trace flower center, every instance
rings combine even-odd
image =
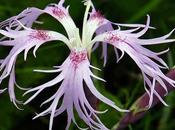
[[[30,38],[39,40],[43,40],[44,41],[50,39],[50,37],[47,32],[48,31],[38,30],[34,32],[29,35]]]
[[[71,51],[70,58],[70,59],[73,64],[76,69],[80,63],[86,60],[87,60],[87,51]]]
[[[61,9],[57,7],[54,7],[52,11],[54,15],[61,19],[66,16],[65,12]]]

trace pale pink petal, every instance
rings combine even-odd
[[[150,95],[150,99],[148,107],[150,107],[152,103],[154,93],[160,100],[160,96],[155,91],[155,83],[158,82],[162,86],[166,93],[167,94],[168,93],[167,88],[164,82],[168,82],[171,86],[175,87],[175,81],[167,77],[162,73],[161,69],[167,69],[168,67],[166,63],[158,56],[168,51],[166,50],[159,53],[154,52],[148,49],[143,47],[142,45],[146,45],[157,44],[167,43],[175,41],[174,39],[166,39],[175,31],[173,30],[168,34],[164,36],[158,38],[150,39],[139,39],[142,35],[146,33],[149,28],[150,21],[150,17],[148,15],[146,25],[141,31],[137,32],[134,32],[138,30],[137,29],[131,30],[117,30],[105,32],[96,36],[92,41],[92,44],[95,44],[97,42],[105,42],[111,44],[122,52],[122,54],[121,58],[123,57],[124,53],[127,53],[135,62],[138,66],[142,72],[144,79],[145,87],[144,85],[146,92]],[[165,104],[162,100],[161,98],[161,103]],[[149,91],[150,88],[150,93]]]
[[[65,111],[67,112],[67,123],[66,130],[68,130],[72,121],[78,128],[83,130],[84,128],[79,127],[76,121],[75,121],[73,108],[75,107],[75,109],[77,112],[80,118],[93,130],[109,130],[103,124],[100,120],[97,114],[101,114],[107,112],[105,111],[98,111],[94,110],[88,101],[84,91],[83,82],[84,81],[94,96],[95,96],[100,100],[114,108],[120,111],[124,112],[128,112],[128,110],[125,110],[121,109],[115,105],[115,103],[108,99],[98,92],[94,85],[92,81],[91,76],[99,80],[105,81],[104,80],[96,76],[91,72],[90,67],[97,69],[96,67],[91,66],[87,58],[87,52],[85,51],[79,51],[73,50],[69,56],[62,65],[58,68],[58,72],[60,72],[60,74],[54,79],[44,84],[27,91],[25,94],[36,91],[34,95],[27,100],[24,104],[26,104],[33,100],[37,95],[45,89],[49,87],[53,86],[61,82],[62,81],[61,85],[56,93],[48,99],[41,104],[41,106],[47,103],[52,102],[49,108],[39,114],[38,114],[33,118],[35,119],[41,116],[44,116],[48,114],[51,114],[50,118],[50,122],[49,129],[50,130],[52,129],[53,121],[54,117],[59,115]],[[58,102],[59,102],[62,97],[62,102],[60,106],[58,108]],[[51,71],[39,70],[39,72],[52,72],[52,70]],[[53,70],[54,73],[56,71],[54,70]]]

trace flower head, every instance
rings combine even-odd
[[[91,68],[98,69],[90,64],[89,60],[93,47],[97,48],[100,41],[104,45],[103,56],[105,60],[104,64],[106,63],[107,55],[107,44],[113,45],[115,49],[121,50],[122,54],[120,58],[116,50],[118,58],[118,62],[126,52],[134,60],[141,70],[144,76],[145,88],[150,96],[149,107],[152,103],[154,93],[165,105],[165,103],[155,90],[154,87],[156,82],[160,83],[167,92],[166,86],[164,82],[167,82],[173,86],[175,82],[167,77],[161,72],[160,68],[167,68],[166,63],[158,56],[162,53],[155,53],[143,47],[143,45],[148,45],[172,42],[175,40],[168,39],[172,32],[160,38],[150,39],[145,40],[139,38],[150,28],[149,24],[150,20],[148,15],[147,25],[135,24],[125,24],[113,23],[106,19],[103,15],[96,11],[91,1],[91,0],[85,1],[86,10],[84,15],[82,35],[80,37],[80,32],[69,14],[69,8],[63,7],[64,0],[62,0],[57,4],[51,4],[42,10],[34,7],[26,9],[18,15],[8,19],[0,24],[1,29],[0,32],[5,37],[0,41],[0,45],[5,46],[13,46],[8,56],[0,61],[2,73],[0,77],[0,82],[8,76],[10,76],[8,89],[11,100],[16,104],[16,99],[14,90],[15,80],[15,63],[19,54],[24,51],[24,60],[27,60],[27,55],[29,50],[34,47],[33,53],[36,57],[35,51],[44,43],[55,40],[61,41],[69,47],[70,51],[69,55],[62,65],[52,70],[35,70],[36,72],[51,73],[60,73],[53,79],[46,83],[30,89],[23,95],[33,92],[36,92],[23,104],[27,104],[31,101],[44,90],[57,84],[61,83],[56,93],[41,105],[52,102],[49,108],[34,117],[33,119],[50,114],[50,125],[49,130],[52,130],[53,121],[54,117],[59,115],[65,111],[67,112],[67,125],[66,130],[68,130],[72,121],[76,124],[79,129],[81,129],[75,121],[73,107],[76,110],[80,118],[93,130],[106,130],[108,129],[100,120],[97,114],[104,113],[93,109],[86,96],[85,95],[84,87],[88,87],[90,91],[96,98],[121,112],[128,112],[128,110],[124,110],[116,106],[114,102],[105,97],[97,91],[92,80],[94,78],[103,81],[105,81],[92,73]],[[38,24],[37,18],[44,13],[49,14],[62,24],[67,33],[67,37],[57,32],[45,30],[36,30],[31,28],[34,22]],[[119,26],[132,27],[132,29],[126,30],[121,30]],[[116,30],[112,27],[116,24],[119,28]],[[62,99],[62,103],[59,107],[58,103]],[[140,32],[134,33],[140,29],[142,29]],[[147,85],[151,90],[150,92],[147,88]],[[83,86],[85,82],[86,86]]]
[[[43,10],[35,8],[30,8],[24,11],[17,16],[15,16],[1,23],[1,27],[8,30],[0,30],[0,33],[5,36],[5,40],[0,41],[0,45],[7,46],[12,46],[12,49],[7,57],[4,59],[2,61],[1,67],[3,71],[1,78],[2,80],[8,76],[10,76],[8,89],[10,90],[9,93],[11,99],[16,106],[16,100],[14,91],[15,77],[14,70],[17,57],[20,53],[24,51],[24,58],[26,61],[28,52],[31,48],[35,47],[33,52],[34,56],[36,56],[35,52],[40,46],[46,42],[54,40],[59,40],[63,42],[68,46],[70,50],[70,54],[61,66],[56,69],[52,70],[34,70],[38,72],[53,73],[60,73],[57,77],[50,81],[44,84],[28,90],[25,94],[32,92],[36,93],[23,104],[27,104],[31,101],[40,93],[45,89],[52,86],[62,82],[56,93],[42,104],[43,105],[47,103],[52,102],[49,108],[36,116],[35,118],[46,115],[47,114],[51,114],[50,119],[50,125],[49,129],[52,130],[53,118],[59,115],[65,111],[67,112],[68,120],[66,129],[69,129],[70,124],[72,120],[80,129],[81,129],[76,122],[74,117],[73,106],[76,110],[81,119],[92,129],[96,129],[103,130],[107,129],[100,120],[96,114],[105,113],[93,109],[91,105],[88,101],[85,95],[83,81],[95,97],[119,111],[125,112],[129,111],[121,109],[115,105],[115,103],[110,100],[99,93],[95,87],[91,78],[95,78],[99,80],[104,81],[104,80],[96,76],[92,73],[90,68],[97,68],[90,65],[89,58],[88,58],[91,51],[92,46],[90,44],[94,34],[97,29],[101,26],[105,25],[107,21],[102,15],[97,12],[93,10],[88,19],[88,13],[90,8],[94,8],[90,0],[86,2],[86,10],[84,19],[82,39],[81,41],[79,34],[79,30],[76,26],[68,13],[68,8],[63,7],[63,1],[61,1],[57,4],[52,4],[48,6]],[[68,38],[61,34],[56,32],[44,30],[35,30],[30,28],[37,18],[37,17],[43,13],[46,13],[52,16],[58,20],[63,26],[67,32]],[[61,106],[58,106],[58,102],[62,99],[60,98],[63,97]],[[6,40],[8,37],[11,40]],[[8,28],[4,27],[8,25]]]

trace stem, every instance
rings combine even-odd
[[[129,124],[134,123],[140,119],[143,118],[146,113],[147,108],[146,108],[149,102],[149,95],[146,93],[145,93],[139,98],[138,99],[134,104],[133,104],[131,108],[135,108],[136,109],[131,109],[131,112],[128,113],[124,115],[124,116],[119,122],[117,125],[117,126],[116,130],[121,130],[127,127]],[[164,97],[166,92],[165,91],[161,85],[157,83],[155,86],[155,89],[160,96],[163,97]],[[168,72],[166,76],[174,80],[175,80],[175,69],[171,70],[169,73]],[[160,103],[159,99],[154,95],[153,102],[151,108],[155,106],[156,104]],[[169,93],[175,89],[175,88],[170,85],[171,84],[166,83],[167,89],[168,89],[168,93]]]

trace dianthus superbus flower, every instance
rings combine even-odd
[[[27,60],[27,55],[29,50],[34,47],[33,53],[35,57],[35,53],[40,46],[46,42],[58,40],[66,44],[70,50],[70,53],[66,60],[60,65],[52,70],[35,70],[36,72],[49,73],[58,73],[58,76],[46,83],[30,89],[26,91],[25,95],[29,93],[35,93],[23,104],[27,104],[43,91],[59,83],[61,83],[56,93],[40,105],[51,103],[48,109],[36,115],[33,119],[50,114],[50,121],[49,130],[52,130],[53,121],[54,117],[59,115],[65,111],[67,112],[67,123],[66,130],[68,130],[71,122],[75,123],[79,129],[83,129],[76,123],[74,116],[74,107],[79,116],[88,126],[91,130],[105,130],[109,129],[99,120],[98,114],[106,112],[94,110],[85,95],[84,87],[88,87],[90,91],[96,98],[117,110],[123,112],[127,112],[129,111],[117,107],[114,102],[110,100],[98,92],[94,85],[92,78],[104,81],[103,79],[93,74],[91,69],[98,69],[90,64],[90,57],[93,47],[97,48],[99,44],[103,44],[104,50],[103,49],[104,65],[107,61],[107,44],[113,45],[119,60],[123,57],[124,53],[127,53],[134,60],[141,70],[144,78],[146,90],[150,96],[149,107],[152,103],[154,93],[165,105],[163,100],[154,89],[155,83],[158,81],[167,92],[166,86],[164,82],[167,82],[173,86],[175,82],[167,77],[161,72],[160,68],[167,68],[166,64],[159,56],[160,54],[165,52],[157,53],[153,52],[143,47],[143,45],[148,45],[172,42],[175,40],[167,39],[173,31],[167,35],[159,38],[145,40],[139,38],[150,28],[149,24],[150,20],[148,15],[147,25],[135,24],[125,24],[113,23],[106,19],[96,10],[90,0],[85,1],[86,9],[83,24],[82,36],[80,38],[80,33],[74,22],[69,14],[68,8],[63,7],[64,0],[62,0],[57,4],[51,4],[42,10],[34,7],[26,9],[18,15],[8,19],[0,23],[1,28],[0,32],[4,37],[1,39],[0,46],[12,46],[11,50],[6,58],[0,60],[1,68],[2,73],[0,77],[0,81],[10,76],[9,81],[9,86],[8,88],[11,101],[16,105],[16,101],[18,102],[15,96],[14,87],[16,83],[15,78],[15,63],[19,54],[24,51],[24,60]],[[46,30],[40,30],[32,29],[33,23],[38,23],[37,18],[43,13],[49,14],[61,23],[67,32],[67,37],[57,32]],[[121,26],[130,27],[133,29],[121,30],[119,27],[116,31],[113,26]],[[120,50],[122,54],[120,57],[116,49]],[[62,101],[61,105],[57,105],[61,99]],[[141,31],[136,33],[139,29],[143,29]],[[150,89],[150,92],[147,88],[147,85]],[[85,82],[86,86],[83,86]],[[2,93],[5,90],[1,90]]]
[[[97,111],[93,109],[91,105],[86,98],[85,93],[83,87],[83,81],[95,97],[119,111],[126,112],[127,110],[121,109],[115,105],[115,103],[110,100],[99,93],[95,87],[91,78],[96,78],[96,79],[104,81],[104,80],[96,76],[92,73],[90,68],[98,69],[90,65],[89,58],[89,53],[91,49],[89,45],[94,34],[96,29],[106,23],[106,21],[103,17],[99,18],[97,14],[93,14],[87,22],[88,12],[92,5],[90,1],[87,2],[87,10],[85,16],[83,32],[82,41],[80,38],[78,29],[71,18],[68,12],[68,8],[63,7],[63,1],[60,1],[58,5],[56,4],[52,4],[47,7],[43,10],[35,8],[31,8],[27,9],[21,13],[17,16],[11,18],[1,23],[1,27],[7,30],[0,30],[0,33],[7,37],[0,44],[6,46],[13,46],[13,47],[9,54],[2,62],[1,67],[3,71],[1,78],[2,80],[8,76],[10,76],[9,83],[9,87],[10,91],[9,94],[12,100],[15,104],[16,99],[14,95],[14,87],[15,81],[13,78],[15,77],[14,72],[14,68],[15,62],[19,53],[25,51],[24,55],[24,59],[26,60],[28,51],[34,46],[34,55],[39,46],[46,42],[54,40],[59,40],[63,42],[68,46],[70,50],[70,54],[62,65],[56,69],[52,70],[35,70],[39,72],[54,73],[59,73],[57,77],[50,81],[44,84],[29,90],[25,94],[32,92],[36,93],[23,104],[29,103],[32,100],[41,92],[45,89],[61,82],[61,85],[56,93],[41,105],[52,102],[49,108],[35,117],[43,116],[47,114],[51,114],[50,119],[50,125],[49,129],[52,130],[53,118],[66,111],[68,118],[67,125],[66,129],[69,129],[70,124],[72,120],[80,129],[75,120],[73,110],[74,106],[76,110],[81,119],[92,129],[99,129],[103,130],[107,129],[100,120],[97,115],[104,112]],[[38,16],[43,13],[47,13],[57,19],[64,27],[67,33],[68,37],[56,32],[43,30],[35,30],[30,28],[35,21]],[[63,98],[61,106],[58,106],[58,103],[62,96]],[[6,40],[8,38],[13,40]],[[8,28],[4,28],[8,25]]]

